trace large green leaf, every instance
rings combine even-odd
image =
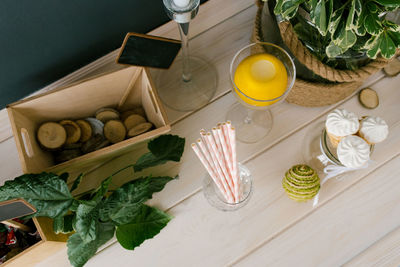
[[[108,191],[108,188],[111,182],[112,178],[112,176],[111,176],[102,181],[102,182],[98,188],[91,194],[92,200],[99,201],[103,198]]]
[[[148,148],[150,152],[145,154],[138,159],[134,166],[134,171],[140,171],[146,168],[162,164],[168,161],[174,161],[179,162],[184,150],[185,139],[178,136],[172,135],[163,135],[155,139],[154,139],[148,143]]]
[[[98,234],[99,220],[99,209],[103,203],[93,200],[88,201],[83,201],[78,207],[76,213],[76,221],[75,228],[78,234],[79,234],[83,241],[87,243],[96,239]]]
[[[111,196],[105,200],[103,205],[100,210],[100,220],[105,221],[111,220],[117,224],[125,224],[131,222],[141,208],[141,204],[151,198],[153,193],[161,191],[167,183],[174,179],[171,177],[165,176],[167,177],[153,177],[139,178],[125,184],[113,192]]]
[[[53,230],[56,234],[63,233],[65,234],[70,233],[74,231],[72,224],[75,214],[68,214],[70,215],[60,216],[54,218],[53,223]]]
[[[82,180],[84,175],[81,173],[75,180],[72,186],[71,187],[70,192],[72,192],[76,189],[77,189]]]
[[[117,239],[123,248],[133,250],[147,239],[153,238],[156,235],[165,227],[172,217],[165,213],[155,208],[150,207],[145,205],[142,205],[136,217],[128,224],[117,226],[116,235]]]
[[[67,212],[73,201],[73,198],[69,191],[68,187],[65,181],[55,174],[43,172],[39,174],[26,174],[18,177],[11,181],[7,181],[4,185],[0,187],[0,201],[2,201],[17,198],[23,198],[35,207],[38,211],[33,216],[44,216],[54,218]]]
[[[71,264],[76,267],[80,267],[84,265],[92,256],[94,256],[97,250],[100,246],[104,244],[114,236],[115,226],[110,223],[99,223],[99,234],[96,240],[87,243],[82,240],[79,234],[76,233],[69,237],[67,244],[68,250],[68,257]]]

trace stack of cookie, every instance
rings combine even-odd
[[[58,122],[46,122],[41,125],[37,132],[37,140],[43,149],[54,152],[55,161],[59,163],[67,161],[84,154],[89,153],[102,148],[106,146],[120,142],[128,138],[139,135],[151,129],[154,126],[146,120],[146,116],[142,107],[135,107],[121,113],[115,109],[107,107],[100,109],[91,117],[75,120],[62,120]]]
[[[285,191],[290,198],[296,201],[301,202],[306,201],[313,198],[318,192],[320,188],[320,180],[316,172],[312,168],[307,165],[295,165],[286,172],[284,177],[282,181],[282,185]]]
[[[328,137],[333,148],[337,149],[338,158],[343,165],[350,168],[359,168],[365,165],[368,161],[370,157],[370,145],[374,145],[386,139],[388,135],[388,125],[382,118],[374,116],[367,116],[359,119],[357,115],[344,109],[335,109],[333,112],[329,113],[325,124]]]

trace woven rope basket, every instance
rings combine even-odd
[[[288,22],[282,22],[278,25],[282,39],[291,52],[297,59],[302,64],[310,70],[323,78],[333,83],[316,83],[310,82],[297,78],[293,87],[286,100],[290,103],[306,106],[321,106],[333,104],[345,98],[353,93],[358,88],[362,85],[366,78],[383,68],[389,61],[382,58],[378,58],[365,66],[357,70],[338,70],[326,65],[320,61],[313,55],[309,51],[298,38],[293,29],[292,25]],[[263,6],[263,2],[259,0],[257,2],[258,8],[252,38],[253,43],[263,41],[261,26],[261,18]]]

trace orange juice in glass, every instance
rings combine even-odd
[[[227,115],[227,119],[231,121],[236,127],[238,140],[247,143],[254,143],[266,136],[271,129],[273,122],[270,107],[275,105],[284,99],[294,84],[296,73],[293,61],[288,53],[278,46],[268,43],[253,43],[241,49],[234,57],[231,64],[230,70],[233,92],[239,102],[232,106]]]

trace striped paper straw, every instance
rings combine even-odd
[[[192,146],[192,148],[203,165],[204,166],[218,188],[228,202],[229,200],[229,198],[226,193],[220,182],[217,178],[214,171],[208,163],[206,159],[205,159],[203,155],[198,148],[194,142],[191,146]]]

